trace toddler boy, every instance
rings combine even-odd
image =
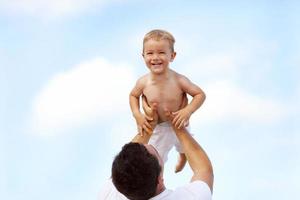
[[[165,110],[172,111],[175,116],[172,122],[178,129],[188,124],[190,116],[201,106],[205,99],[205,94],[201,89],[187,78],[169,68],[169,64],[173,61],[176,55],[174,48],[175,39],[171,34],[163,30],[153,30],[145,35],[143,42],[143,51],[142,55],[146,65],[150,72],[138,79],[135,86],[130,93],[130,106],[138,127],[138,132],[143,135],[143,130],[151,127],[147,121],[147,117],[142,113],[140,112],[139,103],[139,99],[141,95],[145,96],[150,106],[156,104],[158,116],[158,123],[150,139],[149,144],[152,144],[158,151],[165,162],[166,162],[168,153],[174,145],[179,153],[179,158],[174,172],[178,172],[182,170],[186,162],[185,154],[178,141],[170,123],[169,123],[165,114]],[[188,104],[184,108],[180,109],[183,100],[186,93],[193,97],[192,101]]]

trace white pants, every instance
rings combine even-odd
[[[179,153],[183,153],[183,150],[180,143],[179,142],[170,122],[164,122],[157,124],[151,137],[148,143],[155,147],[158,152],[165,163],[168,159],[168,154],[172,148],[174,146]],[[189,127],[186,128],[189,130]]]

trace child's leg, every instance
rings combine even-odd
[[[168,122],[162,122],[164,123],[157,124],[151,137],[148,143],[155,147],[155,149],[156,149],[163,160],[165,163],[168,159],[168,154],[173,147],[175,143],[176,137],[175,133],[172,132],[173,129],[172,128],[170,123]]]
[[[183,169],[185,165],[187,160],[185,154],[186,153],[179,153],[178,159],[175,169],[175,173],[177,173],[181,171],[183,170],[181,169]]]
[[[181,171],[183,170],[181,169],[183,169],[185,165],[187,160],[184,152],[181,145],[178,140],[175,143],[175,148],[179,154],[178,156],[178,160],[176,165],[175,168],[175,173],[177,173]]]
[[[176,137],[175,146],[175,147],[179,154],[177,163],[175,167],[175,173],[177,173],[183,170],[184,167],[187,161],[186,155],[185,154],[180,143],[179,142],[177,138]],[[190,126],[187,126],[188,131],[190,131]],[[187,123],[186,125],[188,125]]]

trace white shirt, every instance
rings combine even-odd
[[[201,181],[194,181],[183,186],[179,187],[174,190],[169,190],[167,189],[158,195],[150,199],[151,200],[205,200],[211,200],[212,198],[211,192],[209,187],[205,182]],[[126,197],[117,191],[112,182],[110,178],[105,184],[101,190],[99,194],[99,200],[128,200]]]

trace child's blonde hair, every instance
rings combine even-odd
[[[175,38],[168,32],[164,30],[156,29],[153,30],[149,32],[144,36],[143,43],[143,52],[144,50],[144,46],[145,42],[146,42],[151,39],[158,40],[156,41],[163,40],[167,40],[169,43],[171,51],[174,52],[174,48]]]

